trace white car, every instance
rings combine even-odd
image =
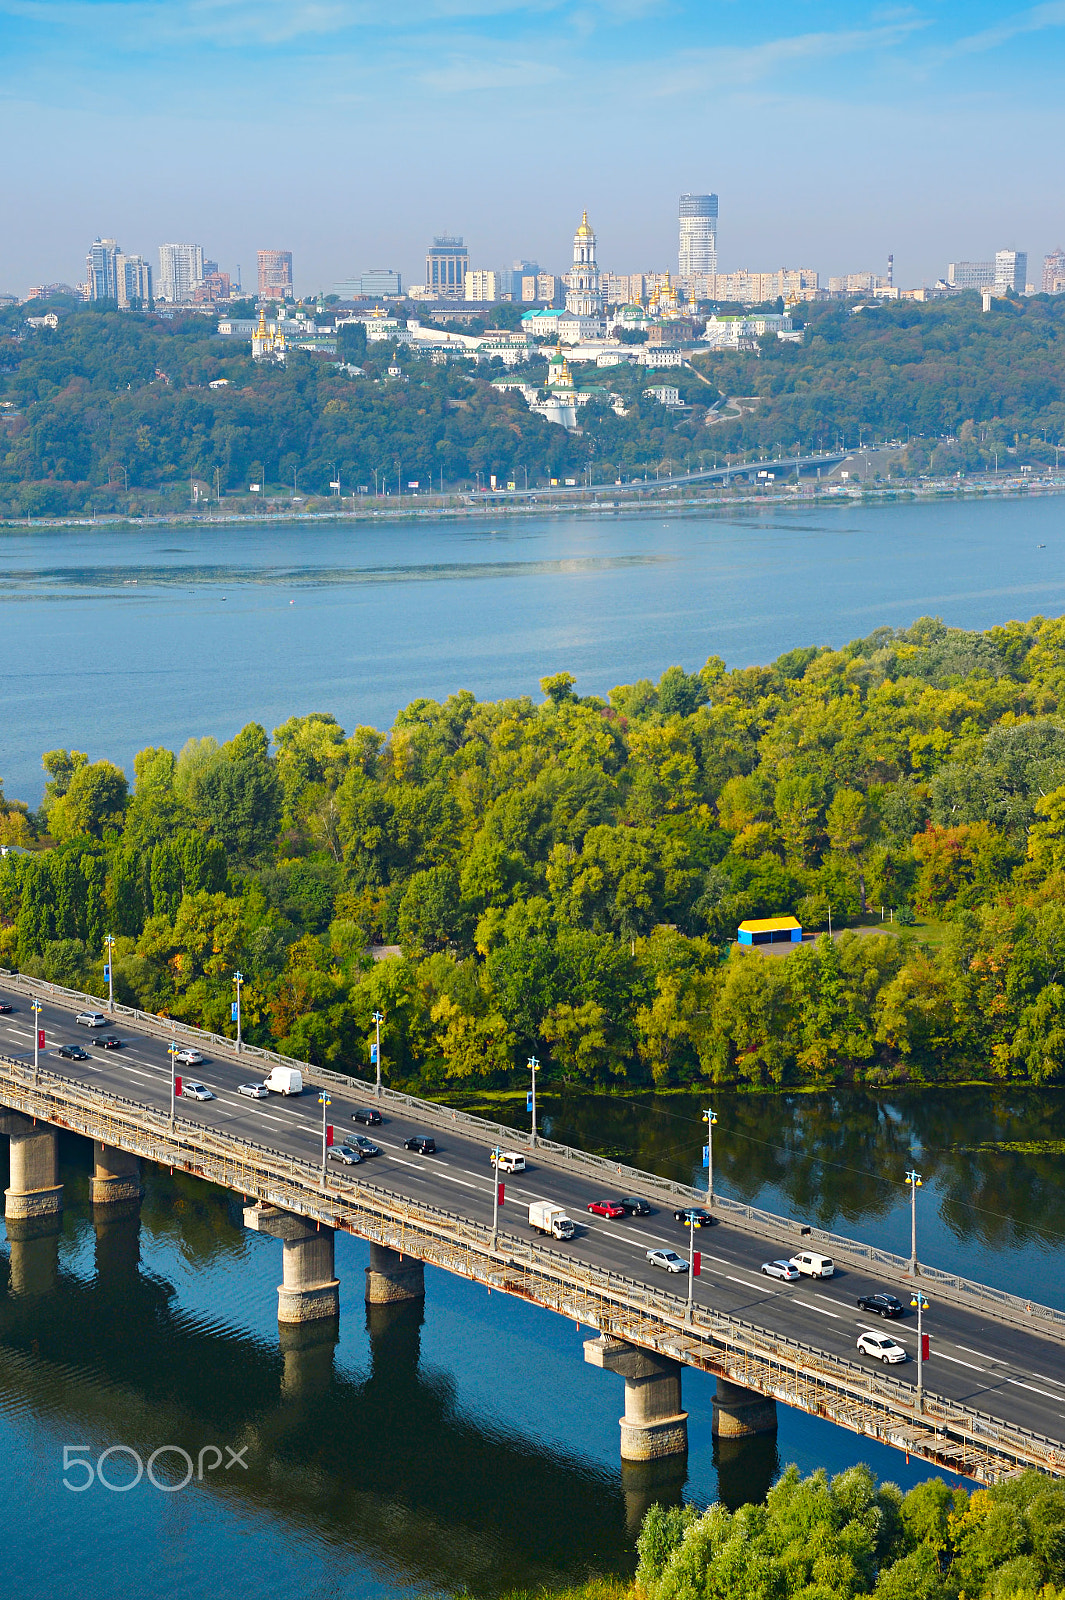
[[[788,1282],[798,1281],[800,1274],[797,1268],[788,1260],[777,1260],[764,1263],[761,1267],[762,1274]]]
[[[208,1101],[215,1098],[214,1093],[201,1083],[194,1080],[185,1080],[182,1084],[182,1097],[190,1098],[200,1101]]]
[[[890,1364],[905,1362],[909,1359],[907,1351],[896,1341],[886,1334],[866,1332],[860,1335],[857,1341],[857,1349],[862,1353]]]
[[[200,1052],[193,1048],[189,1047],[176,1052],[174,1059],[177,1064],[185,1066],[204,1064],[206,1059]]]
[[[98,1012],[81,1012],[76,1017],[76,1023],[94,1029],[107,1026],[108,1017]]]
[[[646,1259],[653,1266],[661,1268],[672,1273],[681,1273],[689,1271],[689,1264],[687,1260],[670,1249],[659,1248],[646,1251]]]
[[[258,1100],[269,1099],[270,1093],[265,1084],[261,1082],[248,1082],[238,1085],[238,1095]]]
[[[490,1158],[500,1172],[507,1173],[522,1172],[526,1170],[526,1162],[523,1154],[511,1151],[501,1151],[498,1155],[493,1151]]]

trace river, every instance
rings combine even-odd
[[[843,643],[884,623],[902,626],[927,613],[966,628],[1065,609],[1065,497],[1050,496],[971,501],[781,505],[698,514],[581,514],[443,522],[153,526],[138,528],[5,529],[0,534],[0,778],[9,797],[40,801],[42,751],[62,746],[113,759],[131,773],[133,752],[149,743],[179,748],[190,735],[229,736],[251,718],[271,729],[295,713],[330,711],[348,729],[365,722],[384,728],[409,700],[468,688],[480,697],[537,693],[540,677],[565,668],[577,674],[579,692],[600,692],[679,663],[692,670],[717,653],[732,667],[767,661],[795,645]]]

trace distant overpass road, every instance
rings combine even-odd
[[[703,1264],[694,1302],[879,1371],[878,1365],[858,1356],[854,1343],[862,1330],[889,1331],[915,1356],[915,1317],[888,1324],[857,1311],[858,1294],[890,1288],[908,1305],[911,1283],[838,1268],[835,1278],[786,1284],[761,1276],[760,1263],[788,1252],[777,1242],[763,1242],[726,1221],[695,1233]],[[931,1358],[925,1369],[926,1390],[1065,1443],[1065,1338],[1053,1329],[1039,1334],[936,1299],[934,1286],[926,1285]],[[331,1086],[330,1120],[338,1143],[355,1131],[367,1133],[385,1152],[353,1170],[356,1179],[490,1225],[493,1182],[488,1139],[479,1140],[466,1129],[448,1133],[384,1102],[381,1128],[357,1128],[350,1118],[355,1106],[368,1103],[366,1091]],[[532,1153],[527,1172],[508,1177],[500,1228],[514,1238],[544,1242],[527,1227],[527,1205],[534,1198],[563,1204],[579,1227],[578,1237],[558,1249],[660,1291],[684,1294],[685,1279],[671,1279],[647,1266],[645,1251],[662,1244],[687,1255],[688,1233],[658,1196],[647,1194],[653,1215],[610,1222],[586,1213],[587,1202],[621,1190],[606,1180],[541,1164]],[[184,1070],[185,1077],[201,1078],[218,1096],[206,1104],[182,1099],[178,1115],[184,1122],[266,1145],[311,1162],[320,1159],[322,1115],[313,1089],[296,1098],[252,1102],[237,1095],[238,1083],[264,1077],[263,1065],[249,1057],[236,1058],[204,1048],[207,1064]],[[91,1050],[92,1030],[76,1025],[69,1005],[42,999],[41,1021],[48,1043],[40,1064],[74,1082],[118,1094],[162,1113],[169,1110],[171,1068],[165,1039],[147,1037],[119,1016],[106,1027],[124,1041],[121,1051]],[[32,1063],[33,1017],[27,995],[13,988],[0,992],[17,1009],[0,1018],[0,1053]],[[438,1155],[424,1159],[402,1149],[406,1136],[427,1131],[437,1139]],[[55,1054],[61,1043],[78,1043],[91,1052],[91,1061],[70,1063]],[[888,1369],[890,1379],[915,1384],[916,1361]],[[349,1171],[330,1161],[331,1182],[342,1185]]]

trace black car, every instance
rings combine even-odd
[[[122,1041],[115,1036],[109,1035],[95,1038],[91,1041],[94,1048],[101,1048],[105,1050],[116,1050],[122,1048]]]
[[[424,1155],[431,1155],[436,1153],[435,1139],[428,1136],[411,1136],[404,1141],[404,1149]]]
[[[894,1318],[904,1315],[904,1308],[902,1303],[895,1295],[879,1292],[858,1297],[856,1304],[859,1309],[888,1318]]]
[[[711,1226],[715,1220],[709,1212],[703,1208],[693,1206],[675,1210],[673,1214],[676,1221],[681,1222],[686,1226],[693,1223],[695,1227]]]
[[[12,1013],[13,1009],[12,1005],[9,1003],[0,1001],[0,1014],[8,1014]]]
[[[648,1216],[652,1214],[652,1209],[646,1201],[633,1197],[622,1197],[619,1202],[624,1209],[627,1215],[642,1216]]]
[[[381,1155],[382,1149],[365,1136],[359,1135],[353,1137],[351,1141],[358,1150],[363,1158]]]
[[[78,1045],[63,1045],[58,1048],[57,1053],[59,1057],[70,1060],[81,1061],[86,1061],[91,1059],[87,1052]]]
[[[352,1121],[370,1126],[382,1125],[382,1114],[375,1109],[362,1107],[356,1109],[352,1114]]]

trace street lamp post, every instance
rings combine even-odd
[[[382,1093],[381,1033],[380,1035],[381,1024],[384,1019],[384,1014],[379,1010],[375,1010],[372,1017],[376,1025],[376,1041],[375,1052],[376,1074],[376,1095],[379,1100]]]
[[[242,1026],[241,991],[244,980],[243,974],[238,969],[234,975],[233,980],[236,990],[236,998],[234,1006],[237,1031],[236,1038],[236,1051],[240,1054],[242,1047]]]
[[[689,1323],[692,1321],[693,1305],[694,1266],[695,1262],[694,1241],[694,1233],[695,1221],[693,1212],[689,1217],[689,1263],[686,1316]]]
[[[39,1001],[35,997],[31,1008],[34,1014],[34,1087],[38,1085],[39,1063],[39,1049],[40,1037],[39,1018],[42,1007]]]
[[[708,1208],[712,1210],[714,1201],[713,1162],[712,1139],[712,1130],[717,1121],[716,1113],[710,1107],[703,1114],[703,1119],[707,1125],[707,1144],[705,1148],[705,1164],[708,1170]]]
[[[922,1177],[914,1168],[906,1173],[906,1182],[911,1188],[911,1275],[916,1276],[918,1270],[916,1240],[916,1193],[918,1188],[922,1186]]]
[[[324,1188],[326,1181],[326,1170],[328,1139],[329,1133],[326,1120],[328,1107],[332,1104],[331,1098],[324,1089],[319,1096],[319,1102],[322,1106],[322,1182]]]
[[[493,1151],[492,1159],[493,1175],[493,1215],[491,1249],[495,1251],[497,1244],[498,1218],[500,1185],[500,1177],[499,1160],[502,1152],[500,1146],[496,1145]]]
[[[113,935],[109,934],[104,937],[104,943],[107,950],[107,957],[106,974],[108,982],[108,1005],[109,1011],[113,1012],[114,1007],[113,986],[113,956],[115,939]]]
[[[533,1056],[529,1058],[528,1065],[531,1071],[531,1090],[529,1100],[529,1107],[531,1114],[531,1143],[534,1148],[537,1142],[536,1080],[536,1073],[540,1062]]]
[[[172,1070],[170,1091],[170,1126],[173,1131],[175,1122],[176,1076],[176,1061],[178,1050],[176,1040],[172,1039],[167,1049],[171,1059],[171,1066]]]
[[[922,1315],[923,1311],[929,1308],[929,1304],[918,1287],[911,1299],[911,1307],[917,1308],[918,1318],[917,1395],[917,1409],[923,1412],[923,1383],[924,1341]]]

